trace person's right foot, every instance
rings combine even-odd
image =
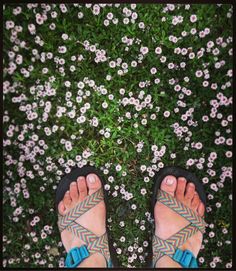
[[[163,180],[161,184],[160,189],[168,193],[182,203],[197,213],[201,217],[204,215],[205,207],[201,201],[198,194],[195,190],[195,185],[192,183],[187,183],[186,179],[180,176],[177,180],[174,176],[166,176]],[[165,205],[157,201],[154,209],[155,227],[155,235],[162,239],[167,239],[189,224],[187,220]],[[182,250],[190,250],[196,258],[200,249],[203,236],[201,232],[197,231],[194,235],[187,240],[180,248]],[[156,262],[156,267],[177,267],[182,268],[179,264],[166,255],[165,255]]]
[[[63,200],[59,203],[58,208],[59,214],[63,216],[73,208],[79,203],[85,200],[88,195],[91,195],[101,188],[102,184],[98,176],[94,174],[89,174],[86,178],[82,176],[78,177],[77,182],[75,181],[70,184],[70,188],[65,194]],[[95,206],[89,210],[76,220],[77,224],[78,223],[98,236],[102,236],[106,231],[106,207],[104,201],[101,201]],[[67,252],[74,247],[80,247],[86,243],[73,234],[66,229],[61,232],[61,238]],[[106,267],[107,265],[106,261],[104,257],[101,253],[94,253],[84,260],[78,267]]]

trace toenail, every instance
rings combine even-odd
[[[175,181],[171,178],[167,178],[165,181],[167,185],[172,185],[174,182]]]
[[[91,183],[95,183],[96,181],[96,179],[94,175],[89,175],[88,177],[88,181]]]
[[[186,182],[186,179],[182,178],[180,178],[179,181],[184,182]]]
[[[193,183],[189,183],[190,186],[194,187],[194,184]]]

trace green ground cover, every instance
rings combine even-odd
[[[57,226],[57,216],[54,204],[55,190],[62,175],[70,171],[73,166],[94,165],[102,170],[107,180],[106,188],[109,193],[108,222],[114,240],[118,258],[123,267],[144,267],[149,248],[153,221],[150,215],[150,202],[154,174],[161,168],[168,165],[179,165],[195,173],[203,183],[207,193],[206,220],[208,224],[199,256],[200,267],[230,268],[232,264],[231,223],[232,183],[232,6],[227,4],[193,4],[189,5],[145,4],[65,4],[5,4],[3,8],[3,137],[3,267],[63,267],[65,253]]]

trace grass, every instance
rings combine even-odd
[[[162,166],[177,165],[187,168],[198,176],[201,181],[208,179],[204,186],[208,195],[206,220],[209,225],[204,236],[203,247],[199,254],[201,267],[223,268],[232,266],[232,252],[231,243],[232,173],[231,144],[226,140],[232,138],[232,92],[230,71],[232,67],[232,6],[227,4],[195,4],[191,5],[141,4],[134,5],[126,4],[101,6],[99,15],[92,14],[93,6],[66,4],[67,12],[63,13],[59,4],[29,6],[25,4],[5,4],[3,12],[4,39],[3,54],[4,141],[3,210],[3,265],[10,268],[56,267],[63,265],[65,252],[61,244],[54,204],[55,190],[62,175],[72,167],[71,162],[91,164],[102,170],[107,169],[106,176],[114,176],[114,182],[109,182],[109,191],[108,221],[122,267],[144,267],[151,240],[152,221],[149,217],[153,180],[153,175]],[[96,53],[89,50],[83,45],[86,40],[98,50],[105,50],[107,59],[96,62]],[[124,97],[133,97],[141,102],[146,98],[146,103],[139,112],[133,104],[121,104]],[[163,155],[154,159],[153,145],[166,148]],[[15,38],[13,28],[5,29],[10,20],[22,28]],[[119,21],[105,26],[104,21],[110,11]],[[139,16],[125,25],[122,19],[129,16],[129,10]],[[36,21],[36,15],[45,13],[48,17],[40,26]],[[121,65],[111,69],[109,62],[121,59]],[[173,16],[182,16],[184,21],[173,25]],[[172,127],[176,122],[185,129],[183,133],[179,127],[177,135]],[[134,41],[129,47],[121,39],[126,36]],[[176,48],[187,48],[187,54],[176,54]],[[48,95],[47,86],[48,82],[55,91],[55,95]],[[215,114],[211,115],[214,99],[219,103]],[[66,112],[57,117],[58,106],[65,107]],[[210,164],[208,159],[213,151],[218,157]],[[72,150],[66,149],[63,140],[72,142]],[[207,28],[211,31],[204,37],[199,37],[199,33]],[[128,63],[128,68],[122,75],[117,70],[123,70],[122,63]],[[180,119],[189,109],[193,111],[186,120]],[[85,86],[79,94],[77,82],[84,82]],[[36,34],[28,30],[29,24],[35,24]],[[84,113],[80,112],[87,102],[91,107]],[[66,46],[67,51],[60,54],[58,46]],[[77,118],[85,115],[86,121],[78,124]],[[99,126],[92,126],[91,121],[96,116]],[[171,35],[180,38],[176,43],[169,40]],[[189,17],[194,14],[198,17],[196,22],[191,22]],[[74,106],[75,118],[67,116]],[[202,148],[196,149],[193,143],[202,142]],[[148,47],[148,54],[142,53],[141,46]],[[87,158],[82,157],[85,150],[92,154]],[[154,53],[157,46],[162,48],[161,54]],[[44,128],[55,129],[49,136]],[[17,15],[13,13],[18,6],[22,11]],[[195,75],[198,70],[204,72],[200,78]],[[188,159],[194,159],[194,165],[188,166]],[[127,201],[124,197],[130,193],[134,196]],[[58,13],[56,18],[51,17],[52,10]],[[219,144],[215,140],[220,137],[225,141]],[[62,40],[62,34],[68,34],[68,39]],[[45,240],[41,236],[42,230],[47,234]],[[203,116],[209,116],[209,121],[202,121]],[[197,56],[201,49],[205,49],[201,57]],[[154,75],[150,71],[154,66],[157,70]],[[34,119],[29,116],[34,112],[38,113]],[[16,66],[15,70],[9,69],[13,62]],[[141,189],[146,189],[147,194],[141,195]],[[83,17],[78,19],[78,12],[83,12]],[[181,91],[175,91],[176,85],[180,85]],[[32,135],[38,135],[38,140],[32,140]],[[121,172],[116,170],[118,163],[122,168]],[[39,217],[40,221],[34,225],[35,217]],[[193,59],[188,58],[191,52],[195,53]],[[169,117],[164,116],[165,111],[171,112]],[[137,67],[131,65],[132,60],[137,62]],[[140,171],[143,164],[149,169]],[[193,28],[197,29],[195,34],[189,33]],[[14,57],[9,56],[9,52],[16,52]],[[174,68],[167,67],[169,63],[174,63]],[[55,30],[50,30],[51,24],[55,24]],[[216,63],[225,61],[219,68]],[[125,242],[119,241],[122,236],[126,238]],[[13,99],[23,94],[25,98]],[[14,210],[22,208],[19,215]],[[125,89],[124,96],[120,92],[121,88]],[[66,81],[71,83],[70,87],[65,86]],[[46,225],[51,226],[48,230],[43,230]],[[102,89],[106,89],[108,93],[102,94]],[[108,104],[107,108],[102,107],[104,102]],[[227,120],[227,125],[222,124],[222,120]],[[200,157],[206,160],[199,164]],[[43,68],[48,68],[47,72],[43,74]],[[57,59],[61,59],[61,64],[57,64]],[[144,177],[149,177],[148,181],[144,182]],[[119,226],[123,220],[125,227]],[[184,93],[191,89],[190,95]],[[143,146],[139,152],[140,141]],[[38,238],[33,240],[34,232]],[[24,73],[23,68],[31,71]],[[75,160],[78,155],[81,162]],[[74,55],[77,61],[71,60]],[[83,59],[77,60],[81,54]],[[23,140],[18,136],[23,134]],[[214,42],[213,48],[209,43]],[[60,163],[59,158],[65,159]],[[109,133],[104,135],[108,128]]]

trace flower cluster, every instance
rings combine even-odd
[[[206,220],[208,224],[199,255],[200,267],[232,268],[231,240],[232,236],[231,216],[232,192],[232,126],[233,122],[232,105],[232,54],[232,22],[233,6],[229,4],[148,4],[62,4],[30,3],[3,5],[4,46],[3,59],[3,155],[4,159],[3,192],[4,223],[3,228],[3,266],[7,268],[64,267],[64,249],[57,226],[57,209],[54,205],[55,191],[62,176],[76,167],[91,165],[101,170],[106,181],[104,189],[108,192],[109,201],[107,221],[114,240],[117,256],[123,267],[140,267],[145,266],[151,242],[151,231],[154,221],[149,208],[154,176],[161,168],[170,165],[182,166],[195,174],[203,184],[207,193]]]

